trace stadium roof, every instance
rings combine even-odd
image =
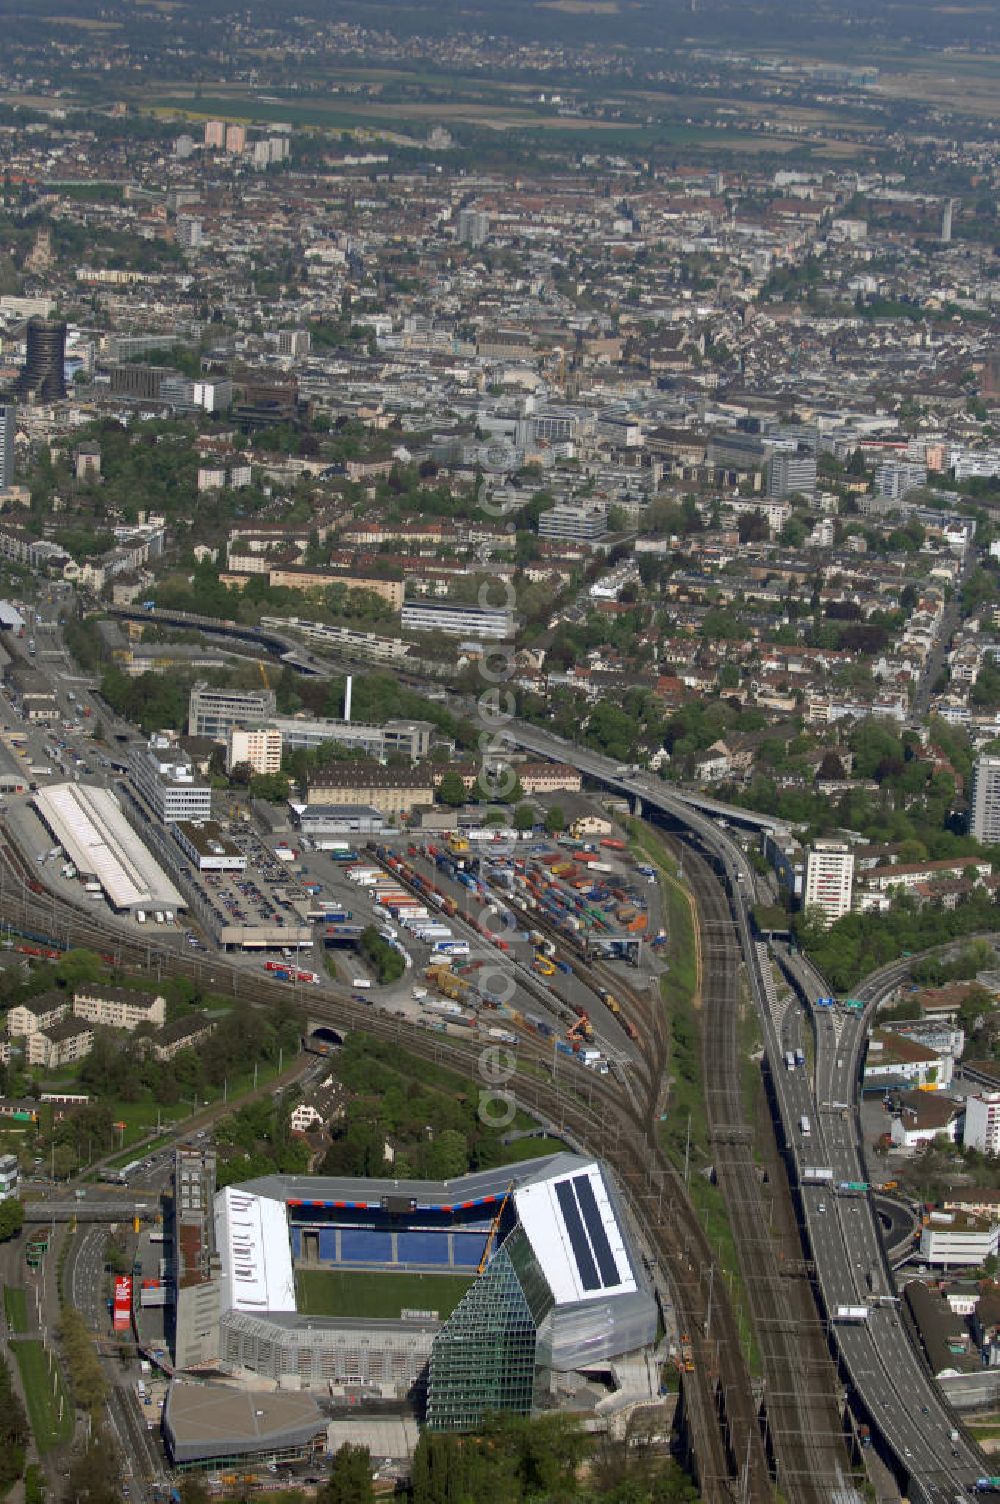
[[[219,1384],[198,1384],[174,1381],[170,1385],[164,1411],[164,1426],[172,1459],[177,1463],[243,1455],[255,1452],[268,1453],[286,1448],[304,1446],[325,1429],[326,1423],[313,1396],[306,1392],[280,1390],[276,1392]]]
[[[260,1177],[243,1183],[240,1189],[262,1196],[281,1199],[293,1207],[330,1204],[340,1208],[371,1206],[381,1208],[389,1199],[412,1200],[416,1209],[457,1208],[473,1205],[478,1201],[502,1200],[510,1189],[549,1176],[578,1171],[588,1162],[571,1153],[560,1153],[441,1181],[360,1177],[331,1177],[281,1174]]]
[[[110,791],[81,784],[69,783],[41,787],[32,799],[40,815],[80,874],[98,880],[114,910],[134,909],[143,906],[176,909],[186,907],[185,901],[124,817],[117,800]]]
[[[537,1179],[516,1191],[514,1198],[519,1220],[527,1236],[557,1305],[634,1293],[637,1289],[623,1237],[599,1166],[593,1162],[566,1174]]]
[[[216,1245],[222,1257],[222,1309],[261,1314],[265,1312],[294,1312],[296,1308],[294,1277],[286,1211],[282,1202],[251,1194],[241,1187],[227,1187],[214,1198]]]

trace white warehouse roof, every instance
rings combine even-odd
[[[141,907],[178,909],[186,907],[185,901],[127,821],[111,791],[73,783],[40,787],[32,801],[79,874],[97,879],[115,910],[137,909]]]
[[[222,1309],[258,1314],[296,1311],[296,1300],[292,1259],[286,1209],[282,1202],[250,1193],[237,1187],[227,1187],[216,1196],[214,1205],[216,1240],[222,1263]]]
[[[620,1228],[598,1165],[594,1162],[568,1175],[559,1175],[524,1186],[514,1192],[517,1214],[558,1306],[635,1292],[637,1288]]]

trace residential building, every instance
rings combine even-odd
[[[163,1025],[166,1017],[166,1001],[163,995],[122,988],[88,985],[74,992],[72,1011],[74,1016],[89,1023],[132,1032],[142,1024]]]
[[[147,748],[136,753],[132,758],[130,772],[133,787],[138,798],[154,818],[165,824],[183,820],[208,820],[211,816],[211,786],[200,780],[190,758],[166,737],[158,735],[151,738]]]
[[[182,1051],[195,1046],[210,1036],[215,1026],[212,1020],[202,1013],[191,1017],[178,1019],[160,1029],[151,1042],[151,1048],[154,1059],[161,1063],[169,1061]]]
[[[255,774],[271,774],[280,772],[282,753],[282,732],[277,726],[262,726],[250,729],[231,728],[228,735],[226,768],[229,773],[234,767],[249,765]]]
[[[433,774],[420,768],[408,769],[383,767],[373,762],[341,762],[318,771],[306,788],[306,804],[313,805],[369,806],[385,814],[407,814],[413,807],[433,804]]]
[[[476,642],[483,640],[505,640],[514,635],[514,617],[512,611],[467,604],[445,602],[407,601],[402,606],[401,629],[419,632],[436,632]]]
[[[26,1056],[28,1065],[39,1065],[47,1069],[56,1069],[75,1062],[86,1057],[92,1049],[94,1037],[92,1026],[84,1020],[76,1017],[66,1017],[51,1025],[28,1036],[26,1044]]]
[[[822,912],[827,927],[850,912],[854,869],[854,854],[847,843],[830,840],[818,840],[806,851],[804,906],[806,910],[814,908]]]
[[[1000,1155],[1000,1091],[985,1091],[966,1098],[966,1112],[963,1139],[964,1145],[990,1156]]]
[[[487,238],[489,233],[489,216],[484,212],[468,208],[459,210],[457,221],[457,238],[475,248],[481,246]]]
[[[226,131],[225,122],[218,120],[210,120],[205,122],[204,131],[204,145],[209,148],[214,148],[218,149],[224,147]]]
[[[1000,755],[982,754],[976,760],[973,767],[970,796],[970,832],[977,841],[987,845],[1000,844]]]
[[[276,708],[275,692],[269,689],[253,690],[232,690],[216,688],[200,680],[192,686],[189,698],[188,732],[190,736],[209,737],[216,741],[226,742],[231,728],[250,723],[270,721]]]
[[[69,1014],[70,1004],[64,993],[49,991],[15,1004],[7,1014],[7,1032],[13,1037],[29,1037],[33,1034],[54,1025]]]
[[[8,1153],[0,1155],[0,1201],[4,1200],[17,1195],[19,1182],[19,1169],[18,1160],[15,1154]]]
[[[13,484],[14,474],[16,424],[16,405],[11,402],[0,402],[0,493],[10,490]]]
[[[917,1090],[902,1094],[899,1112],[892,1118],[891,1136],[894,1147],[908,1150],[915,1149],[941,1138],[953,1143],[958,1141],[958,1128],[962,1114],[962,1102],[943,1097],[936,1093]]]

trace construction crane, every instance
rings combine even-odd
[[[504,1211],[514,1187],[513,1180],[508,1186],[498,1211],[491,1224],[484,1250],[477,1271],[477,1275],[482,1275],[489,1260]]]
[[[258,660],[258,666],[265,688],[269,690],[270,686],[269,681],[265,665],[262,661]]]

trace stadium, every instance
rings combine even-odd
[[[273,1175],[214,1192],[214,1159],[208,1150],[178,1152],[177,1276],[177,1370],[273,1380],[282,1388],[318,1391],[353,1404],[376,1402],[412,1405],[433,1430],[472,1430],[493,1410],[529,1413],[555,1404],[569,1374],[584,1373],[616,1389],[615,1364],[646,1349],[657,1334],[657,1306],[609,1170],[595,1161],[566,1152],[441,1183]]]

